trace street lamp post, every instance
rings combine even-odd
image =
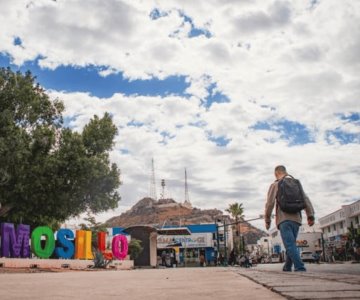
[[[219,227],[216,219],[215,223],[216,227],[216,232],[217,248],[217,257],[216,261],[218,265],[218,261],[220,254],[220,246],[219,231]]]
[[[223,222],[224,226],[223,224],[224,228],[224,266],[227,266],[228,259],[227,258],[227,245],[226,232],[227,230],[226,225],[226,221],[224,218]]]

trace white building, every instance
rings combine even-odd
[[[324,240],[335,240],[331,238],[345,235],[348,231],[348,228],[352,226],[355,228],[359,228],[360,227],[359,223],[360,219],[360,200],[348,205],[344,205],[338,210],[319,219],[320,226],[324,234]]]
[[[348,232],[348,228],[352,227],[356,229],[360,228],[360,200],[348,205],[344,205],[338,210],[323,217],[319,219],[321,229],[322,229],[324,240],[330,244],[330,246],[334,246],[336,247],[343,246],[346,241],[346,235]]]

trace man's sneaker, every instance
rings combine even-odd
[[[286,272],[292,272],[292,270],[290,269],[283,268],[283,270],[281,271]]]

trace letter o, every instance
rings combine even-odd
[[[126,236],[122,235],[117,235],[113,237],[112,242],[112,252],[114,257],[120,260],[124,260],[126,257],[128,253],[128,244]]]
[[[54,234],[51,228],[46,226],[40,226],[35,229],[32,233],[31,238],[31,247],[33,252],[37,257],[44,258],[49,258],[52,254],[55,248],[55,241]],[[41,238],[43,235],[46,236],[46,242],[44,248],[42,247],[41,242]]]

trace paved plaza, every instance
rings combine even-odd
[[[286,299],[281,296],[258,284],[240,275],[228,268],[191,268],[149,269],[125,271],[82,271],[54,273],[14,274],[0,274],[0,281],[1,285],[0,294],[0,300],[31,299],[98,299],[120,299],[131,300],[135,299],[158,300],[172,300],[224,299],[228,300],[237,299],[255,299],[269,300]]]
[[[68,299],[73,298],[80,299],[124,299],[128,300],[139,299],[167,299],[171,300],[184,299],[194,300],[201,299],[252,299],[333,299],[360,299],[360,265],[325,265],[308,265],[308,273],[282,272],[280,263],[270,265],[261,265],[248,269],[236,267],[177,268],[161,269],[141,269],[126,271],[97,271],[93,270],[85,271],[77,271],[0,274],[1,287],[0,292],[0,299]]]

